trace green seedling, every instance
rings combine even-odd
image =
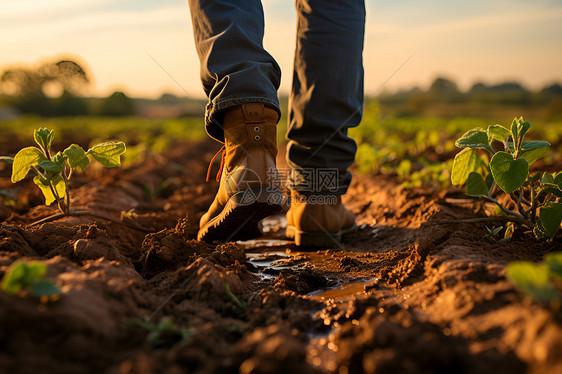
[[[522,118],[513,120],[510,129],[498,124],[489,126],[487,130],[475,128],[465,133],[455,144],[463,150],[456,155],[453,164],[451,180],[454,185],[466,184],[466,194],[496,204],[496,214],[503,217],[504,221],[513,223],[518,227],[532,231],[538,240],[551,240],[559,230],[562,219],[562,172],[551,174],[546,172],[531,174],[528,169],[535,161],[549,154],[550,143],[543,141],[524,141],[525,137],[532,124]],[[497,144],[502,146],[501,151],[494,148]],[[499,198],[505,193],[510,199]]]
[[[62,152],[53,153],[51,146],[54,136],[54,131],[43,128],[34,131],[34,139],[39,147],[32,146],[24,148],[17,153],[14,158],[2,157],[0,161],[4,161],[12,164],[11,182],[16,183],[24,179],[30,171],[35,174],[33,181],[40,189],[44,196],[46,205],[57,204],[62,216],[74,215],[70,208],[71,203],[70,194],[70,179],[75,172],[83,172],[88,166],[92,160],[96,160],[105,167],[111,168],[121,166],[120,156],[125,152],[126,148],[124,142],[108,142],[94,145],[86,151],[78,145],[72,144]]]
[[[45,264],[41,262],[30,262],[16,261],[8,268],[2,279],[0,286],[2,291],[9,294],[18,294],[24,296],[29,295],[40,298],[43,302],[50,301],[55,301],[59,299],[62,291],[51,281],[45,278],[47,268]]]
[[[225,283],[225,290],[227,294],[230,298],[240,309],[245,310],[247,309],[248,305],[248,303],[240,300],[236,295],[232,292],[228,283]]]
[[[537,264],[524,261],[510,263],[507,268],[506,277],[514,283],[525,293],[536,300],[541,301],[560,302],[562,294],[554,285],[562,283],[562,252],[557,252],[546,255],[542,263]]]
[[[152,323],[135,318],[131,318],[131,322],[149,331],[147,338],[147,340],[152,346],[159,347],[167,346],[184,343],[194,331],[193,327],[189,329],[178,327],[170,317],[163,317],[158,324]]]

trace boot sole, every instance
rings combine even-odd
[[[333,247],[339,247],[343,236],[354,232],[358,230],[358,226],[354,224],[354,226],[346,228],[334,233],[322,232],[309,232],[301,231],[289,224],[286,229],[286,237],[294,240],[297,246],[310,247],[320,247],[324,248]]]
[[[223,242],[253,239],[262,235],[259,225],[259,222],[263,219],[282,210],[282,194],[280,190],[265,188],[255,188],[239,192],[231,197],[219,215],[215,217],[202,227],[200,229],[197,236],[197,240],[209,242],[218,241]]]

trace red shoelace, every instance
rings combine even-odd
[[[221,155],[221,164],[216,176],[216,181],[220,183],[220,180],[225,161],[226,153],[225,145],[223,145],[216,154],[215,154],[210,162],[208,169],[206,178],[206,182],[209,182],[210,175],[213,163],[216,158],[220,153]]]

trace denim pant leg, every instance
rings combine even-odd
[[[209,100],[206,110],[205,120],[207,133],[213,138],[219,141],[224,141],[224,134],[221,122],[221,112],[231,107],[250,102],[261,102],[275,109],[280,113],[277,91],[280,83],[281,73],[279,66],[271,55],[263,49],[264,18],[261,0],[189,0],[196,47],[201,64],[200,71],[202,83]]]
[[[297,36],[292,89],[289,101],[289,124],[287,134],[289,142],[287,160],[292,169],[289,187],[294,190],[328,193],[339,195],[345,193],[351,181],[351,174],[347,169],[354,161],[357,146],[354,140],[347,136],[347,129],[358,125],[361,120],[364,93],[362,56],[365,26],[365,0],[297,0]]]

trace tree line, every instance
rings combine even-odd
[[[56,116],[98,115],[107,116],[125,116],[135,114],[134,101],[121,91],[117,91],[104,98],[85,98],[81,94],[90,82],[90,77],[83,67],[77,62],[68,59],[43,63],[37,67],[17,67],[4,69],[0,77],[0,104],[16,109],[20,113],[34,114],[47,117]]]

